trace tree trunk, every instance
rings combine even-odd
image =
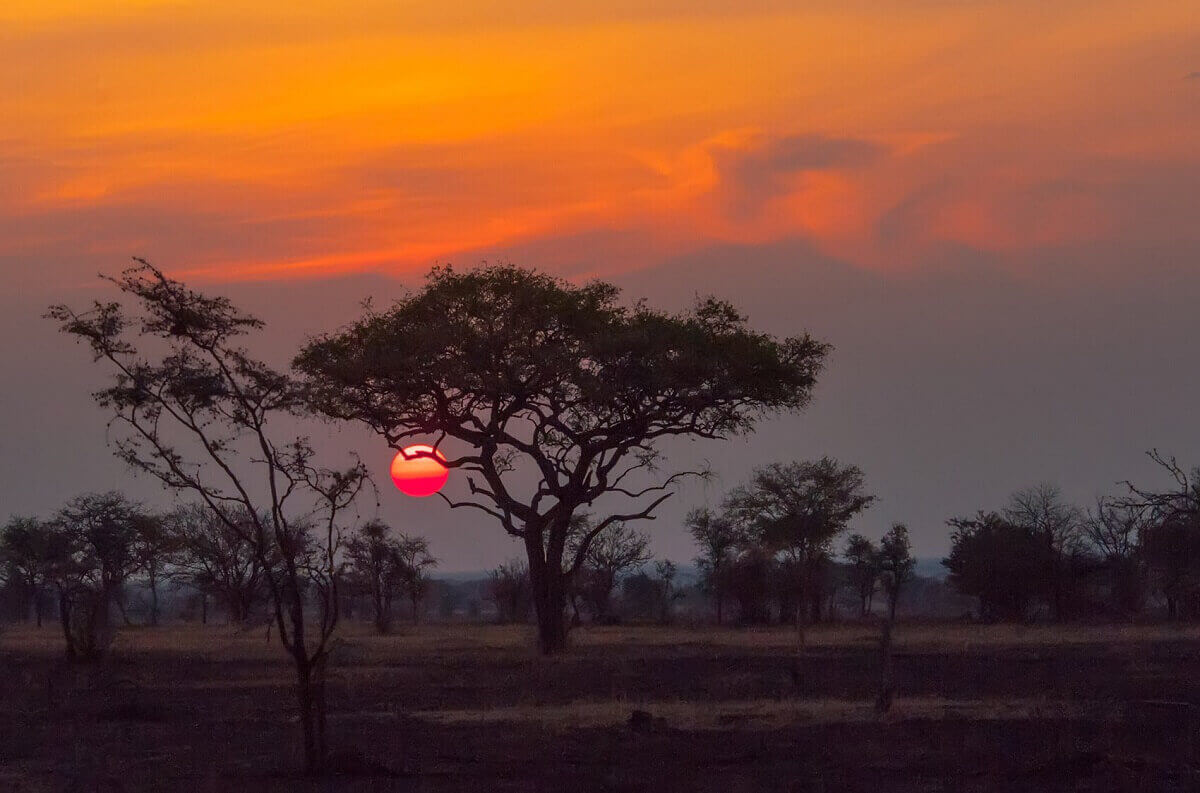
[[[202,619],[202,625],[207,625],[208,609],[208,599],[206,593],[201,593]]]
[[[65,591],[61,589],[59,591],[59,609],[61,626],[64,634],[66,649],[66,656],[69,661],[73,661],[77,659],[77,654],[70,626],[71,610],[69,599]]]
[[[33,591],[33,602],[35,615],[36,625],[37,628],[41,628],[43,624],[43,615],[42,602],[40,596],[41,592],[37,587]]]
[[[159,619],[159,603],[157,587],[157,581],[155,576],[150,576],[149,581],[151,596],[151,626],[157,626]]]
[[[529,531],[526,536],[526,544],[530,581],[537,620],[539,651],[544,655],[552,655],[566,648],[567,628],[565,616],[567,583],[562,572],[562,541],[556,542],[552,536],[549,548],[543,548],[542,536],[540,532]],[[562,530],[565,541],[565,523]]]
[[[894,616],[890,616],[883,623],[880,644],[880,677],[879,690],[875,705],[876,712],[883,714],[889,711],[893,702],[895,690],[892,653],[892,632]],[[894,614],[894,605],[891,613]]]
[[[297,674],[297,687],[299,711],[299,718],[303,735],[303,748],[305,773],[312,776],[320,772],[321,764],[317,744],[317,737],[315,713],[316,709],[311,671],[302,648],[299,652],[293,651]]]

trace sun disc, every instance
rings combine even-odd
[[[397,452],[391,464],[390,475],[397,488],[407,495],[417,497],[429,496],[438,492],[448,479],[449,469],[441,462],[446,459],[441,452],[428,445],[411,445]],[[424,456],[431,453],[437,457]]]

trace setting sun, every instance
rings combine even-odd
[[[427,445],[411,445],[396,453],[390,467],[390,475],[397,488],[407,495],[415,497],[425,497],[437,493],[447,481],[449,472],[446,466],[436,459],[425,455],[433,453],[441,460],[446,459],[442,453]]]

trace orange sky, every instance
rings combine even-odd
[[[422,4],[392,0],[293,2],[10,0],[0,8],[0,260],[8,283],[46,275],[71,282],[137,254],[198,278],[278,277],[371,269],[405,273],[440,260],[479,259],[501,249],[598,232],[627,235],[638,244],[597,248],[591,266],[600,271],[651,264],[655,258],[720,242],[762,243],[800,237],[832,256],[875,268],[917,267],[931,251],[949,245],[994,252],[1020,269],[1023,251],[1084,243],[1178,240],[1191,249],[1200,236],[1195,209],[1200,160],[1200,5],[1191,0],[1055,0],[850,2],[520,0]]]

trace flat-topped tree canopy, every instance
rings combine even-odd
[[[458,456],[447,454],[447,466],[467,472],[472,501],[449,503],[481,509],[496,517],[510,534],[524,538],[529,549],[545,548],[544,563],[558,565],[572,515],[605,495],[620,495],[635,505],[594,521],[591,537],[615,521],[648,518],[683,472],[645,482],[661,456],[654,442],[669,436],[718,439],[746,432],[766,413],[804,409],[830,347],[806,335],[783,339],[752,331],[731,304],[714,298],[699,299],[691,310],[669,314],[641,303],[621,304],[617,287],[597,280],[581,285],[511,265],[494,265],[461,272],[448,267],[433,269],[424,287],[384,311],[372,311],[350,327],[309,342],[294,364],[306,376],[311,407],[329,416],[365,422],[395,446],[414,436],[455,439],[471,449]],[[520,494],[511,473],[520,469],[536,471],[536,485]],[[587,550],[589,535],[563,571],[571,574]],[[531,558],[531,574],[537,579],[539,563]]]

